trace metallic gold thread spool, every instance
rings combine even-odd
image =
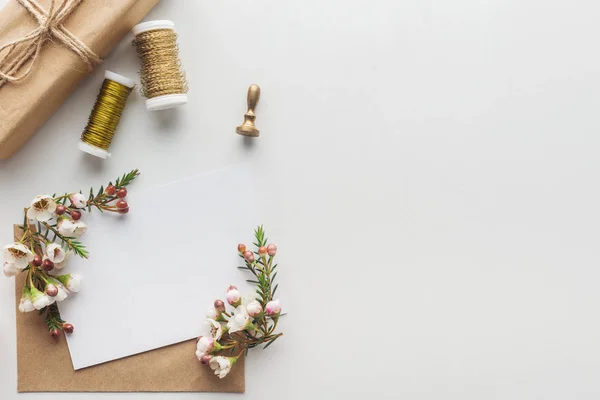
[[[154,111],[168,109],[188,103],[187,95],[188,85],[179,59],[176,35],[174,22],[166,20],[157,20],[142,23],[133,27],[132,31],[135,37],[133,44],[136,48],[141,65],[140,73],[142,86],[142,94],[147,98],[146,103],[147,110]]]
[[[88,123],[82,134],[79,144],[79,149],[85,152],[104,159],[108,159],[111,155],[108,151],[129,95],[135,86],[134,81],[110,71],[105,71],[105,78],[88,121]]]

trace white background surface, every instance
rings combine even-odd
[[[205,171],[224,162],[251,160],[259,168],[268,234],[280,247],[281,288],[294,312],[285,321],[286,338],[265,352],[255,352],[248,361],[246,399],[357,398],[362,395],[409,399],[597,399],[600,395],[599,253],[600,223],[598,177],[600,58],[598,54],[600,3],[589,0],[518,0],[260,1],[163,1],[147,19],[174,19],[181,34],[181,56],[190,80],[190,105],[163,116],[146,114],[141,97],[130,101],[109,161],[92,160],[75,150],[102,78],[102,67],[90,77],[17,156],[0,164],[2,241],[11,241],[11,224],[19,220],[21,208],[37,193],[67,190],[102,183],[136,166],[145,174],[132,190],[154,186]],[[16,397],[15,333],[12,280],[0,280],[0,399]],[[263,96],[257,112],[261,137],[248,146],[232,131],[244,114],[246,86],[255,82],[262,86]],[[124,41],[106,62],[104,67],[135,78],[138,62],[128,41]],[[163,398],[155,394],[36,394],[26,398]],[[169,398],[214,398],[211,394],[169,394]]]

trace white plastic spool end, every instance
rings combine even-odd
[[[154,30],[167,29],[175,30],[175,25],[173,21],[167,20],[155,20],[151,21],[144,22],[136,25],[132,28],[132,33],[136,36],[141,33]]]
[[[148,111],[155,111],[164,110],[180,106],[187,103],[188,99],[186,94],[170,94],[156,97],[146,100],[146,107]]]
[[[82,141],[80,141],[79,144],[79,149],[82,151],[95,156],[103,159],[107,159],[111,157],[111,153],[107,151],[97,147],[89,144]]]
[[[121,84],[127,87],[132,88],[135,86],[135,82],[132,80],[116,73],[106,70],[105,73],[105,79],[109,79],[110,80]]]

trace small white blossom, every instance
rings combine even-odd
[[[247,329],[253,328],[247,309],[244,305],[240,305],[234,310],[232,315],[227,324],[228,330],[229,333],[233,333]]]
[[[67,237],[72,237],[75,229],[75,225],[73,221],[69,219],[61,219],[58,223],[58,230],[61,235]]]
[[[31,301],[35,309],[39,310],[45,307],[46,307],[54,302],[54,299],[52,299],[48,296],[45,294],[34,288],[32,288],[31,291]]]
[[[73,292],[77,292],[80,290],[81,286],[82,279],[80,275],[76,274],[71,274],[66,286],[69,290]]]
[[[51,219],[56,209],[57,205],[51,196],[47,195],[39,195],[32,200],[31,205],[27,212],[27,216],[29,219],[36,220],[42,222],[46,222]]]
[[[66,257],[66,254],[64,250],[60,245],[56,243],[53,243],[46,246],[46,257],[53,263],[60,263],[64,261]]]
[[[221,379],[225,377],[231,371],[232,365],[232,359],[234,363],[236,359],[221,356],[217,356],[212,358],[209,363],[210,367],[214,370],[216,375]]]
[[[86,223],[80,220],[79,220],[74,223],[74,227],[73,236],[77,238],[78,237],[82,236],[87,230],[87,226]]]
[[[18,307],[20,312],[24,313],[33,311],[36,309],[32,302],[30,298],[22,299],[24,298],[22,298]]]
[[[82,279],[80,275],[76,274],[68,274],[66,275],[56,276],[56,280],[57,279],[70,291],[74,292],[78,292],[79,291],[81,287],[81,283]]]
[[[20,301],[19,307],[19,311],[24,313],[26,312],[30,312],[35,310],[35,308],[31,300],[31,296],[30,291],[28,287],[25,287],[23,291],[23,295]]]
[[[24,245],[20,243],[14,243],[4,247],[4,260],[15,268],[21,270],[27,267],[29,263],[33,260],[34,254]]]
[[[65,256],[63,261],[58,263],[54,263],[54,269],[50,272],[57,272],[64,268],[66,265],[68,260],[72,257],[73,253],[73,251],[71,250],[69,250],[65,252]]]
[[[55,297],[56,302],[60,302],[67,298],[69,292],[63,285],[57,284],[56,285],[58,289],[58,293]]]
[[[209,326],[211,335],[214,340],[219,341],[221,338],[223,333],[223,329],[221,324],[213,319],[208,318],[207,322]]]
[[[201,359],[203,355],[208,354],[209,354],[213,351],[215,343],[214,338],[204,336],[199,338],[197,345],[197,349],[196,354],[199,360]]]
[[[3,274],[7,277],[12,277],[17,275],[21,270],[17,268],[14,264],[6,262],[4,262],[3,269]]]
[[[79,193],[73,193],[69,198],[70,201],[73,206],[74,207],[79,209],[84,208],[85,208],[87,204],[87,200],[85,196],[83,194]]]
[[[82,236],[87,230],[87,225],[82,220],[74,221],[67,219],[62,219],[58,224],[58,230],[61,235],[67,237],[74,237],[76,238]]]

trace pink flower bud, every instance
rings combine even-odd
[[[238,307],[241,303],[241,295],[237,288],[235,288],[229,290],[226,295],[226,299],[229,304],[234,307]]]
[[[256,317],[260,315],[263,312],[261,304],[258,301],[254,300],[247,305],[247,309],[248,315],[252,317]]]
[[[212,355],[208,354],[206,354],[202,356],[200,360],[201,364],[205,365],[209,365],[211,358],[212,360]]]
[[[277,251],[277,246],[274,244],[269,244],[267,248],[268,255],[271,256],[275,256]]]
[[[213,350],[215,346],[215,342],[213,338],[211,337],[202,336],[198,338],[196,355],[200,361],[203,355],[210,354]]]
[[[53,284],[47,284],[45,289],[45,293],[49,296],[51,297],[55,297],[58,293],[58,287]]]
[[[223,301],[218,299],[214,301],[214,307],[217,311],[222,312],[224,312],[226,309]]]
[[[57,338],[60,336],[60,331],[58,329],[54,328],[55,329],[50,330],[50,336],[56,339]]]
[[[244,244],[238,244],[238,247],[237,248],[239,253],[242,254],[246,251],[246,245]]]
[[[255,258],[254,257],[254,253],[253,253],[250,251],[245,251],[243,254],[245,260],[250,263],[254,262]]]
[[[267,248],[263,246],[262,246],[258,249],[258,253],[259,257],[265,257],[267,254]]]
[[[237,290],[239,288],[235,287],[237,286],[231,285],[227,288],[227,291],[233,290]]]
[[[265,308],[265,311],[268,316],[273,317],[278,317],[281,312],[281,308],[279,300],[273,300],[269,302],[268,302]]]

